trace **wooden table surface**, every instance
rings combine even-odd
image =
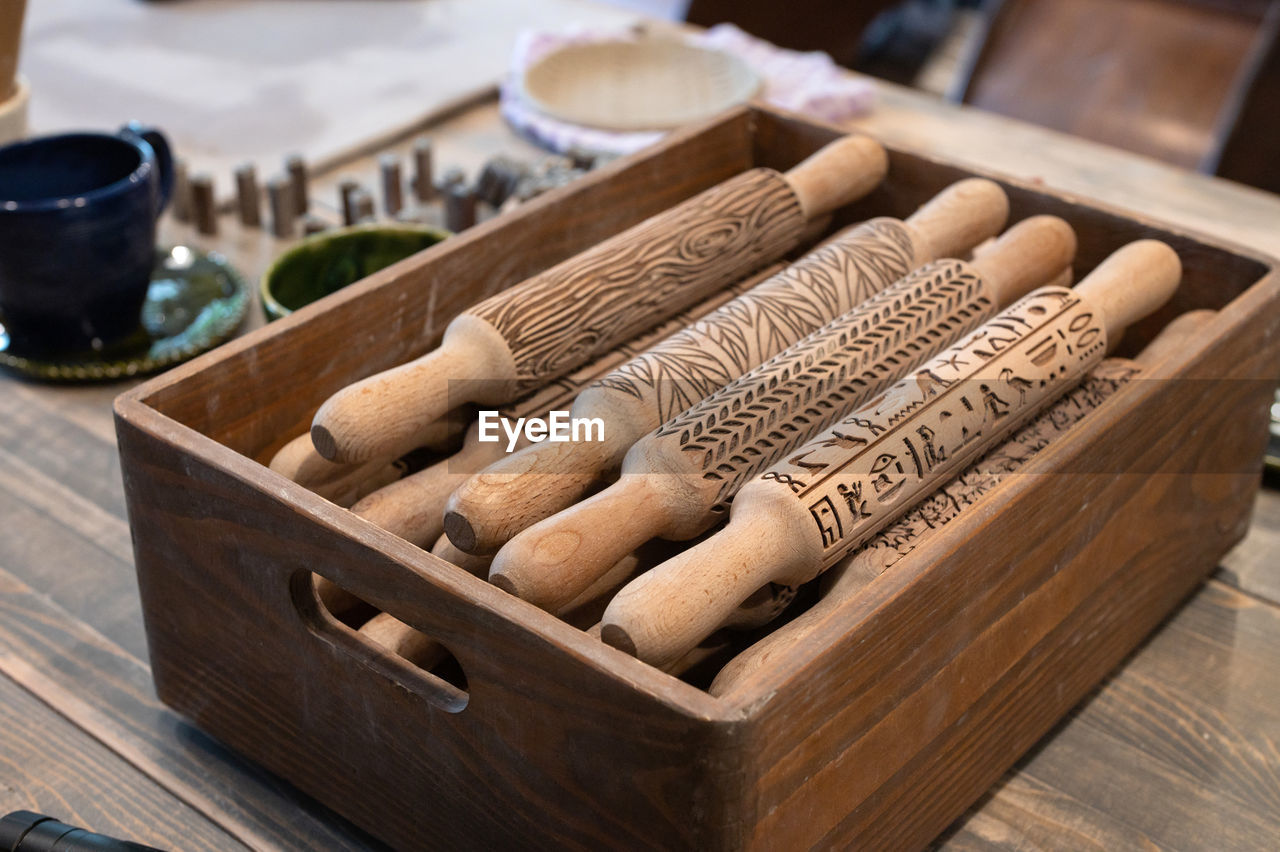
[[[0,814],[20,807],[48,813],[74,824],[169,849],[362,849],[377,845],[362,832],[201,733],[158,703],[150,679],[110,409],[111,399],[128,385],[58,387],[0,379]],[[943,849],[1275,849],[1280,833],[1280,492],[1261,490],[1251,532],[1208,583],[938,843]],[[914,92],[885,85],[876,114],[855,123],[887,141],[999,168],[1280,255],[1280,198],[979,112],[951,107]],[[465,110],[433,128],[438,163],[475,167],[497,151],[532,157],[537,153],[506,133],[491,102]],[[197,238],[168,222],[162,238],[222,249],[255,278],[277,248],[271,241],[225,222],[220,238]],[[336,180],[348,174],[372,175],[373,159],[365,159],[318,180],[315,195],[332,200]]]

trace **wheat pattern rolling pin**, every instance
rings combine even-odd
[[[491,582],[536,605],[549,609],[579,590],[620,556],[652,538],[690,539],[720,520],[728,502],[745,481],[986,320],[1033,287],[1049,281],[1070,264],[1075,252],[1075,234],[1063,220],[1043,215],[1018,224],[971,264],[956,260],[937,261],[900,280],[646,436],[628,452],[619,481],[593,497],[522,532],[500,551],[489,574]]]
[[[1213,311],[1193,311],[1177,317],[1134,360],[1109,358],[1089,373],[1084,382],[999,446],[892,524],[823,575],[824,595],[812,608],[735,656],[719,673],[710,687],[711,694],[724,695],[791,648],[802,645],[822,623],[878,576],[912,553],[945,534],[951,521],[969,512],[971,507],[1128,383],[1170,352],[1181,347],[1186,339],[1215,315]]]
[[[738,492],[727,528],[629,583],[611,602],[601,622],[604,641],[659,666],[677,658],[715,629],[746,598],[767,582],[796,587],[835,564],[1080,381],[1103,358],[1109,337],[1163,304],[1176,289],[1181,270],[1177,256],[1167,245],[1151,240],[1131,244],[1111,256],[1073,290],[1048,287],[1033,292],[956,345],[891,387],[879,400],[851,414],[746,485]]]
[[[480,442],[477,422],[471,425],[458,452],[418,472],[369,493],[351,507],[355,513],[410,542],[423,548],[441,536],[444,506],[451,493],[476,472],[506,455],[503,442]],[[583,387],[666,337],[719,307],[781,269],[782,264],[773,264],[761,272],[735,284],[637,338],[616,348],[595,361],[565,376],[502,410],[502,415],[510,419],[544,415],[551,410],[560,410],[569,405]]]
[[[842,232],[770,280],[587,388],[575,402],[570,416],[602,419],[605,424],[604,441],[533,446],[500,462],[464,484],[446,507],[445,530],[456,546],[473,553],[493,553],[520,531],[572,504],[600,479],[615,472],[632,444],[663,423],[926,262],[939,257],[962,253],[998,232],[1007,217],[1008,202],[1002,190],[989,180],[969,179],[949,187],[904,222],[888,218],[875,219]]]
[[[887,171],[887,157],[882,147],[866,137],[846,136],[834,141],[785,174],[761,167],[744,172],[579,254],[562,263],[463,312],[448,325],[439,349],[414,361],[364,379],[335,394],[318,411],[311,431],[316,448],[329,460],[350,462],[397,455],[416,446],[420,429],[463,401],[494,405],[508,403],[692,305],[798,245],[807,223],[868,193]],[[450,399],[450,380],[477,379],[465,385],[472,399]]]

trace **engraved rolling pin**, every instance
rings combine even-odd
[[[727,528],[631,582],[611,602],[602,620],[603,641],[659,666],[678,658],[720,625],[742,601],[766,583],[797,587],[834,565],[1073,386],[1102,359],[1110,336],[1164,304],[1176,289],[1181,270],[1177,256],[1167,245],[1150,240],[1131,244],[1112,255],[1073,290],[1048,286],[1033,292],[956,345],[892,386],[876,401],[851,414],[744,486],[736,496]]]
[[[473,553],[493,553],[520,531],[573,504],[596,482],[616,472],[630,446],[663,423],[931,259],[963,253],[999,231],[1007,216],[1008,202],[1002,190],[990,180],[969,179],[950,186],[904,222],[884,217],[845,230],[770,280],[587,388],[575,402],[570,416],[602,419],[605,440],[533,446],[500,462],[464,484],[449,502],[444,528],[456,546]]]
[[[598,494],[522,532],[500,551],[489,574],[491,582],[540,607],[554,608],[562,598],[576,594],[618,558],[651,538],[690,539],[722,519],[728,501],[743,483],[909,372],[919,363],[946,348],[1036,286],[1046,283],[1071,264],[1075,251],[1075,234],[1063,220],[1043,215],[1019,223],[972,263],[955,260],[935,261],[899,281],[673,419],[637,443],[626,456],[619,481]]]
[[[1215,315],[1213,311],[1191,311],[1172,321],[1134,360],[1108,358],[1088,374],[1085,381],[1000,445],[862,546],[823,575],[824,595],[813,607],[735,656],[717,675],[709,691],[717,696],[727,693],[791,649],[804,645],[828,619],[838,618],[841,606],[864,589],[874,578],[945,534],[952,520],[971,513],[980,500],[1111,397],[1119,389],[1172,352],[1182,348],[1185,341]]]
[[[450,494],[478,471],[506,456],[506,435],[498,442],[481,442],[478,422],[469,428],[458,452],[418,472],[370,493],[351,507],[355,513],[410,542],[422,547],[436,541],[443,532],[443,511]],[[502,410],[501,415],[512,421],[531,416],[544,416],[549,410],[563,410],[586,385],[675,332],[714,310],[780,269],[781,264],[773,264],[761,272],[735,284],[640,336]]]
[[[745,172],[463,312],[450,323],[439,348],[417,360],[362,380],[335,394],[318,411],[312,429],[314,444],[327,459],[348,462],[395,455],[417,446],[420,427],[441,417],[447,408],[468,401],[491,405],[508,403],[692,305],[797,246],[808,222],[866,194],[881,180],[887,169],[887,155],[877,143],[864,137],[846,136],[834,141],[784,175],[762,167]],[[450,399],[450,381],[470,379],[465,385],[474,399]],[[453,397],[465,395],[456,384]]]

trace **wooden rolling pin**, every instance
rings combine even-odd
[[[762,285],[591,385],[576,399],[570,416],[602,419],[605,441],[535,445],[498,463],[465,483],[446,508],[445,531],[457,547],[472,553],[493,553],[519,532],[576,502],[594,483],[616,472],[630,446],[655,428],[928,261],[965,252],[999,231],[1007,217],[1008,202],[1002,190],[990,181],[972,178],[949,187],[904,222],[888,218],[876,219],[844,231]]]
[[[431,553],[461,568],[474,576],[481,577],[486,577],[492,561],[491,557],[467,554],[452,546],[447,537],[440,534],[431,549]]]
[[[718,696],[727,693],[784,653],[804,643],[828,619],[875,578],[932,541],[947,534],[948,525],[958,517],[971,513],[974,505],[1129,382],[1184,345],[1191,336],[1216,314],[1212,311],[1193,311],[1175,318],[1134,360],[1109,358],[1091,371],[1082,383],[1005,442],[882,531],[823,575],[824,594],[812,608],[734,657],[716,677],[709,690]]]
[[[437,641],[410,627],[387,613],[383,612],[378,614],[362,625],[358,631],[361,635],[419,667],[428,671],[441,662],[449,655],[447,649]]]
[[[359,632],[373,641],[425,669],[429,670],[445,658],[447,651],[441,644],[387,613],[379,613],[360,627]],[[600,599],[617,589],[636,572],[639,561],[635,555],[629,554],[615,565],[591,587],[576,599],[569,602],[556,614],[575,626],[598,623],[602,607]],[[469,555],[454,548],[446,537],[442,535],[430,552],[476,576],[484,576],[491,561],[490,557]],[[589,609],[594,602],[594,609]]]
[[[522,532],[498,552],[489,581],[540,607],[552,609],[569,596],[576,595],[603,570],[650,538],[690,539],[722,519],[729,500],[746,481],[996,314],[998,310],[1068,268],[1075,254],[1075,234],[1062,219],[1041,215],[1018,224],[971,264],[956,260],[935,261],[897,282],[641,439],[627,454],[619,481],[592,497]]]
[[[797,246],[808,222],[864,195],[880,182],[887,169],[887,157],[882,147],[866,137],[846,136],[834,141],[785,174],[763,168],[749,170],[461,313],[448,325],[439,349],[414,361],[359,381],[331,397],[318,411],[311,431],[316,448],[330,461],[352,462],[399,454],[418,445],[421,427],[438,419],[448,408],[469,401],[492,405],[508,403],[683,310]]]
[[[349,506],[367,494],[398,479],[405,468],[394,459],[386,458],[357,463],[341,464],[328,461],[315,450],[309,433],[303,433],[283,446],[270,460],[269,467],[274,471],[341,506]],[[431,449],[442,449],[451,445],[466,427],[466,419],[452,414],[433,424],[423,432],[421,446]]]
[[[410,542],[424,548],[441,537],[443,511],[450,494],[479,471],[507,456],[505,441],[480,442],[478,422],[469,428],[458,452],[416,473],[393,482],[363,497],[351,507],[355,513]],[[720,307],[783,268],[783,264],[772,264],[762,271],[715,294],[708,299],[573,372],[500,411],[508,419],[546,415],[549,410],[565,410],[584,387],[670,335]],[[437,554],[456,564],[461,564],[443,554]]]
[[[349,507],[366,495],[399,479],[404,469],[402,465],[382,460],[347,465],[327,462],[314,451],[309,434],[304,434],[286,444],[270,461],[271,469],[342,507]]]
[[[767,582],[796,587],[831,567],[1079,382],[1103,357],[1109,336],[1161,306],[1176,289],[1181,270],[1177,256],[1167,245],[1151,240],[1132,243],[1111,256],[1073,290],[1042,287],[887,390],[878,400],[851,414],[746,485],[738,492],[727,528],[631,582],[612,600],[601,622],[604,641],[659,666],[679,658],[725,620],[741,602]]]

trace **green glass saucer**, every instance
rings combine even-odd
[[[250,291],[241,275],[221,256],[184,246],[158,251],[138,330],[128,337],[97,350],[85,350],[60,356],[28,357],[9,351],[9,339],[0,326],[0,367],[40,380],[77,382],[104,381],[153,373],[189,359],[220,344],[230,337],[243,320],[250,301]]]

